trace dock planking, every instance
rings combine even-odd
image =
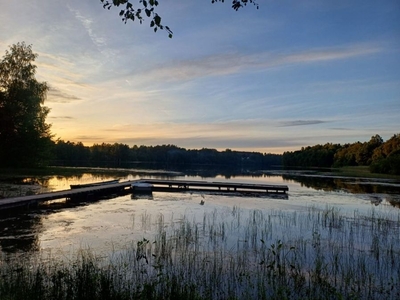
[[[178,192],[195,191],[227,193],[266,194],[285,194],[289,190],[287,186],[279,185],[251,184],[247,183],[203,181],[173,180],[149,179],[141,179],[139,180],[129,181],[117,183],[72,189],[26,196],[14,197],[10,198],[0,199],[0,210],[20,207],[36,205],[41,202],[49,201],[63,198],[70,199],[76,197],[84,198],[90,196],[99,196],[108,193],[118,193],[130,189],[132,184],[139,182],[153,184],[153,191]]]
[[[160,187],[184,190],[192,190],[193,187],[206,189],[208,191],[238,192],[244,192],[251,191],[269,193],[285,193],[289,190],[287,186],[279,185],[251,184],[247,183],[225,182],[203,181],[172,180],[164,180],[148,179],[144,179],[140,181],[152,184],[155,188]]]

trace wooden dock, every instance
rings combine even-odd
[[[285,194],[288,190],[288,186],[278,185],[250,184],[246,183],[224,182],[195,181],[177,180],[142,179],[138,180],[122,182],[114,184],[101,185],[90,187],[71,189],[34,195],[16,197],[0,199],[0,210],[22,207],[36,206],[38,203],[58,199],[88,199],[98,197],[108,194],[117,194],[115,195],[130,193],[132,184],[140,182],[144,183],[148,183],[153,185],[152,191],[175,192],[211,192],[224,193],[263,194]]]
[[[142,182],[148,183],[153,185],[153,191],[196,191],[217,192],[232,193],[230,192],[245,193],[258,192],[270,194],[276,194],[280,193],[285,194],[288,190],[288,186],[278,185],[252,184],[246,183],[225,182],[203,181],[172,180],[141,179],[141,183]]]

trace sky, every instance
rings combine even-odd
[[[124,23],[119,16],[120,9],[103,10],[101,0],[0,0],[0,58],[11,45],[20,42],[31,44],[34,52],[38,54],[36,79],[47,82],[50,88],[44,105],[51,109],[46,122],[51,123],[54,136],[65,141],[78,142],[90,146],[96,143],[123,143],[131,146],[172,144],[189,149],[212,148],[222,150],[255,151],[265,153],[280,153],[318,144],[365,142],[378,133],[385,141],[400,131],[400,2],[396,0],[297,0],[258,0],[259,10],[250,5],[236,12],[230,6],[230,2],[211,4],[211,0],[159,0],[158,12],[162,18],[162,23],[170,27],[174,34],[171,40],[166,31],[153,32],[149,25],[150,21]]]

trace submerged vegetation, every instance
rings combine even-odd
[[[304,211],[245,211],[237,207],[230,210],[205,212],[201,221],[187,215],[182,216],[179,222],[168,220],[161,213],[155,220],[148,213],[132,219],[144,229],[154,228],[154,233],[134,242],[123,251],[116,252],[105,258],[98,257],[91,251],[80,251],[76,258],[69,260],[45,257],[23,262],[19,259],[3,258],[0,267],[0,299],[7,299],[383,299],[398,299],[400,295],[400,241],[398,237],[400,214],[397,210],[386,214],[372,209],[366,216],[355,211],[351,216],[343,214],[337,208],[327,207],[323,209],[311,207]]]

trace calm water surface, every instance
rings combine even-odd
[[[328,206],[338,208],[342,214],[350,218],[356,213],[361,214],[380,213],[399,221],[400,182],[395,180],[384,180],[348,178],[326,174],[287,172],[279,174],[260,173],[243,176],[218,176],[209,177],[148,171],[142,171],[112,175],[102,175],[85,173],[78,176],[48,176],[26,179],[27,182],[32,182],[36,193],[69,189],[69,184],[86,183],[118,178],[122,181],[133,180],[146,177],[150,178],[200,180],[289,185],[288,198],[233,196],[193,193],[168,193],[156,192],[151,196],[138,198],[127,195],[110,199],[99,199],[91,202],[71,203],[62,199],[48,203],[28,212],[6,214],[0,217],[0,249],[4,255],[13,254],[29,255],[35,253],[50,257],[72,257],[78,250],[89,248],[97,254],[104,255],[123,250],[131,243],[144,238],[151,239],[162,219],[165,226],[180,223],[184,217],[196,223],[211,215],[220,220],[229,220],[233,211],[241,210],[244,216],[254,210],[301,212],[307,211],[311,207],[324,208]],[[204,205],[199,204],[202,200],[206,201]]]

